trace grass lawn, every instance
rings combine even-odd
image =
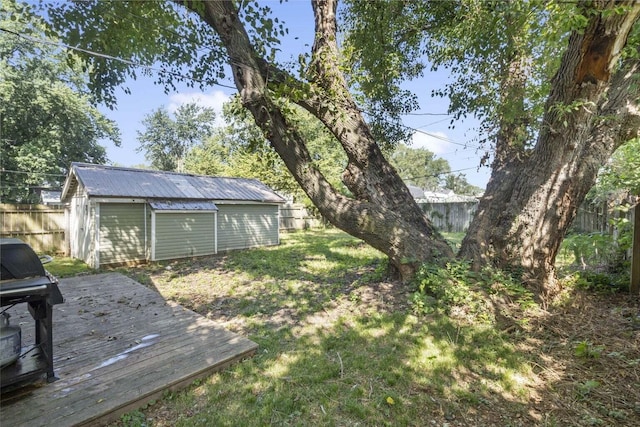
[[[558,305],[551,308],[516,311],[520,316],[506,321],[504,315],[513,302],[505,298],[495,306],[496,312],[483,321],[433,311],[428,315],[416,315],[410,302],[414,288],[385,278],[386,264],[382,255],[354,238],[333,229],[283,234],[281,245],[192,260],[174,261],[118,270],[179,303],[260,344],[256,355],[180,392],[170,393],[147,407],[124,415],[116,425],[131,426],[305,425],[398,426],[637,425],[640,415],[640,336],[629,320],[637,311],[637,300],[625,296],[588,294],[572,289]]]
[[[87,266],[84,262],[77,259],[66,257],[61,257],[55,256],[53,261],[44,265],[45,269],[55,276],[61,278],[73,276],[81,274],[88,274],[95,271]]]

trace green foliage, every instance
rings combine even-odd
[[[579,358],[592,359],[598,359],[601,355],[604,350],[604,346],[597,346],[588,341],[581,341],[575,345],[574,350],[574,355]]]
[[[422,148],[411,148],[404,144],[399,144],[392,152],[389,158],[390,163],[395,167],[401,177],[406,183],[414,185],[424,189],[434,190],[440,187],[441,178],[451,170],[447,161],[443,159],[437,159],[432,151]]]
[[[619,256],[620,249],[610,234],[606,233],[591,233],[587,234],[581,234],[569,235],[565,240],[563,246],[563,250],[572,252],[576,262],[584,266],[606,266]]]
[[[185,159],[190,149],[201,144],[212,135],[214,127],[215,113],[212,108],[203,107],[190,103],[180,106],[175,113],[175,118],[171,118],[167,110],[161,108],[146,116],[142,123],[145,127],[144,132],[138,131],[138,140],[140,144],[138,151],[144,151],[146,159],[151,162],[151,167],[161,170],[185,172]]]
[[[387,157],[405,183],[417,186],[421,188],[433,191],[442,188],[449,189],[458,194],[471,195],[477,194],[483,190],[472,185],[467,182],[463,174],[454,175],[450,173],[451,169],[449,163],[444,159],[440,158],[436,158],[434,153],[424,148],[413,148],[401,143],[386,150],[390,153]]]
[[[423,266],[417,274],[418,289],[417,295],[429,295],[433,297],[437,303],[449,313],[451,306],[465,305],[473,300],[473,292],[472,285],[467,279],[468,264],[455,262],[457,263],[447,263],[445,268],[430,266]]]
[[[189,150],[185,159],[185,171],[201,175],[222,176],[228,175],[228,161],[231,149],[223,143],[222,134],[219,130],[214,130],[213,135],[201,144],[195,146]]]
[[[46,268],[50,273],[59,278],[65,277],[69,277],[82,274],[92,273],[94,270],[88,267],[84,262],[77,259],[64,257],[60,257],[54,256],[52,262],[45,265]]]
[[[465,236],[465,233],[461,232],[442,232],[442,233],[445,238],[449,243],[453,250],[457,253],[459,250],[461,246],[461,244]]]
[[[344,60],[352,88],[359,94],[359,101],[366,106],[374,134],[383,147],[392,146],[398,143],[410,140],[411,131],[402,126],[401,116],[414,110],[418,107],[416,95],[402,87],[403,80],[421,76],[426,66],[420,59],[422,53],[415,46],[420,43],[423,33],[417,29],[422,27],[418,16],[407,13],[406,8],[410,8],[411,4],[404,5],[400,2],[384,1],[369,2],[347,1],[341,15],[347,29],[343,49]],[[435,7],[444,2],[431,3]]]
[[[616,235],[605,233],[570,234],[563,240],[559,254],[560,261],[564,261],[563,269],[574,271],[571,275],[564,279],[566,286],[574,287],[602,292],[615,292],[627,290],[630,282],[630,271],[629,267],[630,261],[627,257],[627,252],[632,246],[632,231],[631,224],[624,218],[613,220],[616,227]]]
[[[476,196],[484,192],[482,188],[475,186],[467,182],[465,175],[460,173],[456,174],[449,173],[445,176],[443,188],[450,190],[457,194],[464,195]]]
[[[115,89],[122,86],[128,78],[135,78],[139,72],[147,72],[144,68],[162,64],[156,81],[170,90],[175,88],[175,83],[182,82],[203,90],[225,79],[228,71],[224,68],[228,57],[219,37],[199,16],[204,3],[193,2],[189,5],[196,14],[173,2],[138,2],[105,1],[101,2],[44,2],[44,13],[68,44],[104,54],[100,56],[80,53],[90,72],[89,86],[99,101],[112,106],[116,104]],[[272,58],[282,36],[287,32],[283,22],[272,16],[270,7],[257,1],[242,1],[237,4],[248,34],[258,53]],[[115,61],[107,56],[125,59]]]
[[[58,40],[45,35],[48,31],[46,24],[34,15],[30,6],[22,5],[10,0],[2,0],[0,11],[0,27],[7,31],[0,32],[0,144],[2,148],[0,182],[0,198],[5,202],[29,203],[39,201],[29,188],[38,187],[60,188],[71,162],[103,163],[107,161],[105,148],[97,142],[106,137],[119,145],[119,135],[116,125],[107,119],[92,105],[94,99],[87,94],[86,74],[78,61],[72,68],[67,65],[69,58],[76,58],[50,46]],[[20,36],[32,38],[43,42],[26,40]]]
[[[148,422],[143,412],[137,411],[134,411],[124,414],[120,417],[120,420],[123,425],[127,427],[147,427],[153,424],[148,424]]]
[[[421,424],[427,414],[442,424],[448,414],[467,414],[478,408],[478,402],[501,402],[501,421],[514,409],[529,399],[528,388],[535,378],[525,355],[487,324],[460,324],[436,312],[426,321],[407,312],[405,302],[393,299],[405,293],[388,282],[370,282],[364,277],[379,269],[384,256],[361,241],[334,229],[284,234],[280,246],[231,252],[221,257],[209,257],[171,262],[172,272],[153,264],[142,266],[152,280],[152,286],[168,300],[180,302],[187,308],[213,319],[222,326],[248,337],[259,345],[256,355],[194,384],[183,391],[167,394],[154,406],[131,413],[125,421],[179,426],[328,425],[406,426]]]
[[[627,142],[617,149],[609,162],[600,172],[596,186],[591,190],[590,197],[593,199],[604,199],[613,193],[628,192],[634,195],[640,195],[640,138],[636,138]]]
[[[279,157],[247,111],[241,107],[239,100],[236,96],[224,106],[223,110],[226,126],[216,129],[212,137],[192,149],[187,156],[185,169],[191,172],[238,177],[257,178],[278,192],[291,196],[297,201],[310,203],[280,157]],[[346,164],[346,157],[337,140],[314,118],[298,107],[290,106],[286,109],[289,114],[288,118],[303,136],[307,142],[307,147],[314,161],[314,165],[324,174],[334,187],[344,192],[347,191],[341,181],[341,174]]]
[[[578,23],[567,24],[567,16],[578,17],[575,6],[570,4],[557,5],[542,1],[500,1],[465,0],[457,2],[403,2],[389,1],[369,2],[349,1],[343,15],[348,29],[346,42],[350,62],[356,71],[354,77],[363,93],[378,105],[385,105],[388,110],[404,112],[412,108],[409,96],[400,89],[400,81],[418,78],[429,65],[435,69],[446,66],[453,78],[446,87],[435,91],[434,95],[448,97],[451,101],[449,109],[455,120],[471,114],[482,121],[482,130],[495,134],[501,126],[504,130],[515,124],[520,128],[512,136],[521,144],[527,144],[536,131],[534,126],[543,110],[543,103],[549,88],[548,83],[559,62],[562,41]],[[525,73],[524,79],[520,80],[519,73]]]
[[[588,380],[578,384],[576,391],[580,399],[584,400],[596,389],[600,387],[600,382],[593,380]]]
[[[427,314],[436,311],[440,311],[450,315],[454,313],[458,315],[462,314],[477,320],[492,320],[488,297],[495,295],[500,298],[507,298],[513,300],[522,310],[536,306],[532,293],[528,290],[512,275],[489,267],[478,273],[472,272],[467,261],[453,261],[448,263],[443,267],[428,265],[423,265],[416,274],[415,281],[417,289],[412,295],[411,300],[412,307],[417,314]]]
[[[630,281],[629,270],[628,266],[624,266],[620,271],[608,272],[601,272],[590,270],[583,270],[575,272],[569,276],[564,278],[563,282],[565,286],[605,293],[626,292],[628,289]]]

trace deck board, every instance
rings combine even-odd
[[[183,388],[199,378],[205,377],[255,353],[257,345],[249,340],[226,330],[207,319],[174,303],[165,301],[159,293],[117,273],[108,273],[60,280],[60,288],[66,303],[54,306],[53,316],[54,366],[57,381],[48,384],[42,381],[2,395],[0,403],[0,418],[2,425],[21,426],[63,426],[104,425],[116,419],[123,413],[142,406],[149,401],[159,398],[165,391]],[[22,325],[23,346],[33,342],[33,323],[24,303],[11,309],[11,323]]]

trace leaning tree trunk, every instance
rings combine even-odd
[[[542,296],[556,292],[554,262],[562,241],[588,191],[594,184],[598,171],[619,145],[638,135],[638,60],[627,61],[614,73],[618,66],[619,56],[633,25],[640,15],[640,3],[630,1],[625,4],[628,8],[625,14],[606,13],[591,14],[589,26],[581,33],[575,32],[571,37],[559,70],[552,82],[552,91],[547,101],[541,130],[534,148],[527,153],[523,160],[500,163],[494,169],[485,193],[461,250],[461,255],[473,260],[476,267],[489,262],[503,268],[522,268],[525,278],[535,284]],[[607,8],[623,5],[621,2],[607,2]],[[501,208],[495,209],[496,201]]]
[[[350,95],[339,67],[338,56],[336,18],[336,0],[320,0],[313,3],[316,26],[316,36],[313,48],[313,59],[309,75],[309,83],[303,84],[283,71],[271,66],[259,56],[242,25],[234,2],[205,2],[203,6],[181,1],[187,7],[192,7],[218,34],[225,45],[241,100],[296,180],[324,217],[337,227],[363,240],[387,255],[404,280],[410,278],[422,262],[439,262],[453,256],[452,250],[427,219],[392,166],[384,158],[360,112]],[[348,158],[348,164],[341,179],[354,196],[348,197],[336,191],[316,167],[301,135],[287,119],[276,93],[282,96],[283,90],[290,90],[289,97],[323,122],[341,144]],[[294,92],[293,87],[301,89]],[[294,94],[299,91],[303,96]]]

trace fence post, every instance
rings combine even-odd
[[[633,244],[631,262],[631,274],[630,293],[637,295],[640,290],[640,196],[634,209]]]

